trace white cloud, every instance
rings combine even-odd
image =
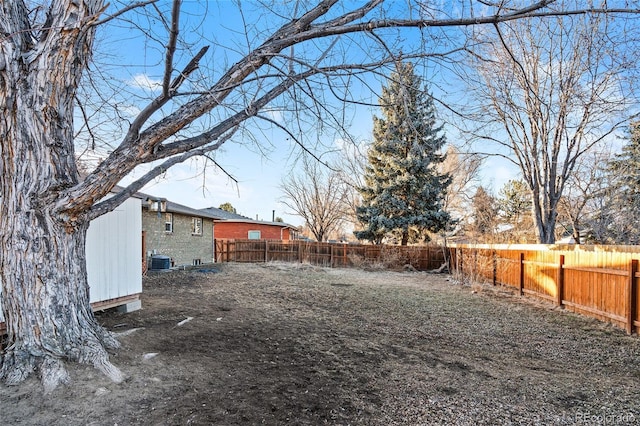
[[[369,148],[370,142],[366,140],[362,140],[358,142],[349,141],[342,138],[336,138],[334,141],[334,146],[338,149],[342,156],[346,156],[350,158],[355,158],[366,157]]]
[[[136,74],[128,81],[128,85],[134,88],[155,91],[161,89],[162,85],[162,80],[157,80],[151,79],[148,75],[144,74]]]

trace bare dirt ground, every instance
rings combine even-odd
[[[247,424],[294,425],[371,425],[640,424],[640,340],[608,325],[519,298],[500,288],[460,285],[445,275],[315,268],[307,265],[285,264],[248,265],[226,264],[216,267],[217,272],[172,272],[150,276],[144,280],[143,310],[126,315],[112,311],[98,314],[99,321],[115,332],[139,329],[121,338],[123,346],[110,358],[130,377],[123,384],[112,384],[89,366],[70,365],[73,384],[45,396],[36,377],[17,387],[0,386],[0,423],[10,425],[242,425]]]

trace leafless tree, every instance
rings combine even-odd
[[[480,185],[473,197],[472,209],[473,219],[469,225],[469,236],[475,239],[475,242],[482,243],[489,243],[494,242],[499,220],[499,206],[494,196],[489,193]]]
[[[538,242],[553,244],[559,204],[567,183],[580,157],[615,133],[629,118],[630,106],[634,104],[630,71],[635,69],[635,59],[629,53],[630,46],[623,43],[629,40],[629,22],[622,20],[618,21],[607,15],[589,14],[557,17],[549,20],[525,20],[494,25],[492,30],[485,27],[475,35],[476,45],[473,51],[475,76],[467,75],[470,80],[470,92],[479,107],[473,116],[476,122],[470,134],[484,143],[491,142],[507,158],[518,166],[533,195],[533,212]],[[571,1],[558,3],[566,7]]]
[[[303,218],[306,225],[318,241],[326,241],[331,234],[338,230],[344,221],[347,209],[347,193],[346,188],[338,172],[319,163],[308,161],[303,162],[302,172],[290,175],[283,182],[280,187],[284,194],[283,203],[295,214]]]
[[[608,160],[612,157],[610,147],[585,154],[579,159],[573,172],[568,179],[566,190],[559,203],[558,210],[559,214],[558,220],[561,227],[560,232],[570,232],[574,241],[579,244],[588,237],[591,242],[603,243],[606,241],[603,230],[611,226],[611,214],[615,214],[611,194],[613,188],[607,173]],[[603,222],[603,214],[609,219]]]
[[[350,89],[356,80],[366,87],[365,74],[395,61],[429,56],[445,58],[448,53],[465,47],[464,43],[453,45],[453,28],[502,23],[525,18],[585,13],[555,8],[553,1],[532,1],[510,8],[482,1],[482,14],[477,8],[461,7],[456,15],[413,0],[399,5],[379,0],[355,3],[326,0],[291,2],[234,2],[245,25],[241,35],[221,26],[205,26],[205,15],[217,13],[213,2],[202,2],[203,11],[183,16],[180,8],[199,4],[142,0],[134,3],[114,1],[112,8],[101,0],[62,0],[32,1],[15,0],[0,3],[0,230],[0,272],[3,312],[7,325],[8,345],[2,354],[1,380],[16,385],[38,370],[46,392],[69,380],[64,364],[67,360],[92,364],[117,383],[125,377],[109,360],[107,349],[118,347],[117,339],[96,322],[89,303],[85,256],[85,239],[89,221],[111,210],[169,168],[194,157],[209,156],[251,124],[267,123],[288,133],[292,140],[310,149],[296,134],[322,133],[333,123],[341,123],[342,108],[335,101],[355,102]],[[112,50],[139,49],[141,58],[154,49],[161,53],[155,91],[150,91],[145,104],[125,113],[121,104],[106,102],[100,107],[114,109],[112,129],[122,128],[123,134],[93,132],[94,137],[113,138],[102,155],[96,156],[87,174],[79,174],[75,142],[83,140],[91,147],[91,137],[76,137],[76,123],[86,119],[85,132],[91,129],[92,117],[100,121],[82,95],[97,78],[111,79],[126,66],[94,67],[94,80],[84,80],[93,57],[97,58],[96,37],[104,44],[119,42]],[[110,190],[139,165],[152,166],[132,184],[105,199]],[[399,43],[411,28],[419,41],[412,48]],[[286,112],[292,121],[275,120],[274,112]],[[119,40],[108,39],[115,33],[124,34]],[[204,31],[220,34],[218,40]],[[227,42],[234,34],[242,37]]]
[[[483,159],[481,156],[475,153],[467,153],[463,152],[457,147],[450,145],[447,149],[445,160],[441,166],[441,172],[449,174],[452,178],[451,184],[448,186],[444,201],[443,209],[451,215],[453,222],[451,227],[446,231],[454,235],[470,218],[473,213],[473,198],[479,178],[479,174]]]
[[[357,218],[356,211],[362,200],[358,189],[363,187],[364,183],[363,179],[367,162],[367,153],[369,144],[365,142],[349,142],[342,145],[337,153],[334,163],[335,167],[339,172],[345,191],[345,209],[343,219],[346,225],[351,228],[351,231],[356,231],[360,229],[361,225]]]

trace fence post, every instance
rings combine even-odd
[[[557,287],[556,292],[557,290],[556,300],[557,306],[563,306],[564,284],[564,271],[565,255],[559,255],[559,261],[557,275]]]
[[[635,284],[635,280],[638,269],[638,260],[632,259],[629,266],[629,271],[627,291],[626,316],[626,328],[627,334],[632,334],[634,330],[634,315],[636,311],[636,302],[637,290]]]
[[[330,243],[329,242],[330,246],[330,267],[334,267],[334,245]]]
[[[450,263],[450,267],[453,274],[454,270],[457,274],[458,270],[458,248],[451,248],[450,251],[450,257],[451,255]]]
[[[520,274],[519,291],[521,296],[524,295],[525,272],[524,253],[520,253]]]
[[[229,262],[230,260],[230,241],[228,238],[226,241],[226,261]]]
[[[268,261],[268,240],[265,240],[265,245],[264,258],[264,262],[267,263]]]
[[[472,279],[479,279],[481,276],[480,266],[478,263],[478,248],[474,248],[473,251],[473,265],[471,270],[472,272]]]
[[[493,273],[493,286],[496,286],[497,284],[497,254],[495,249],[493,249],[492,252]]]
[[[347,250],[348,246],[346,242],[345,242],[343,246],[343,267],[347,267],[348,265],[348,261]]]

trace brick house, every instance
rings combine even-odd
[[[213,222],[216,217],[204,211],[198,210],[160,198],[149,196],[143,196],[142,211],[142,227],[144,239],[143,243],[148,259],[153,255],[161,255],[168,256],[171,260],[171,266],[194,265],[213,262],[214,245],[213,236]]]
[[[196,209],[160,198],[139,193],[134,196],[142,200],[142,215],[143,249],[147,258],[147,264],[151,265],[150,260],[152,255],[160,255],[169,257],[171,266],[199,265],[214,262],[214,239],[268,239],[287,240],[296,238],[297,227],[281,222],[268,222],[255,220],[216,208]]]
[[[212,207],[199,210],[214,216],[214,239],[261,239],[284,240],[289,240],[297,238],[297,227],[283,222],[271,222],[254,220],[247,217]]]

